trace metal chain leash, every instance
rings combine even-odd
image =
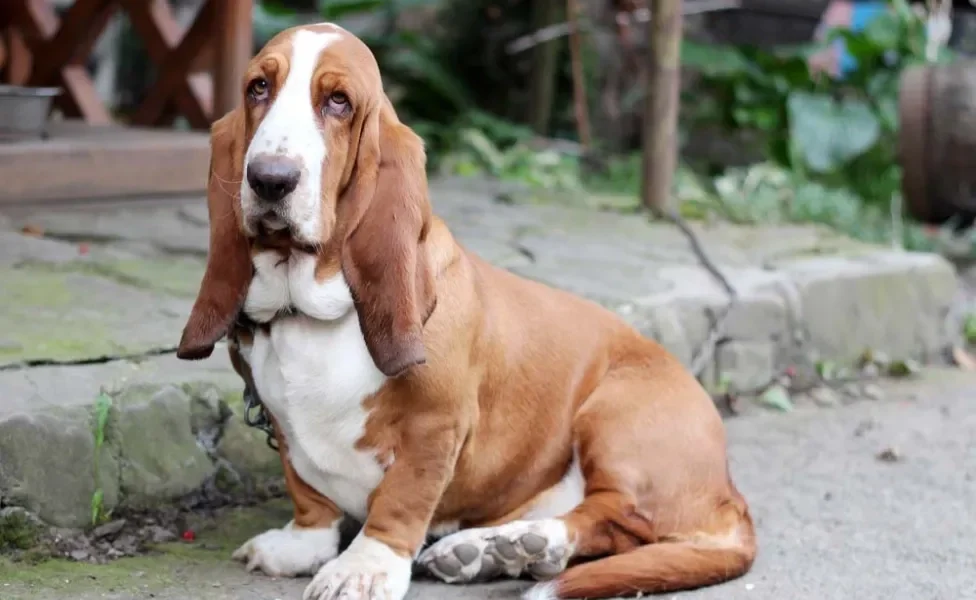
[[[246,385],[243,393],[244,407],[244,418],[246,425],[256,428],[262,431],[266,434],[266,443],[273,450],[277,452],[279,448],[275,434],[274,427],[265,407],[254,389],[250,385]]]

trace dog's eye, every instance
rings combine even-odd
[[[261,101],[267,98],[269,94],[269,83],[264,79],[260,78],[254,80],[249,84],[247,92],[251,99],[257,101]]]
[[[341,92],[335,92],[329,96],[326,102],[325,109],[326,114],[333,116],[345,116],[350,110],[350,103],[347,95]]]

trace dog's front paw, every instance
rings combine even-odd
[[[403,600],[409,587],[411,575],[411,559],[398,555],[385,544],[361,533],[338,558],[322,567],[305,590],[304,600]]]
[[[290,524],[282,529],[273,529],[253,537],[233,553],[233,559],[245,563],[249,572],[258,570],[272,577],[293,577],[314,574],[327,562],[335,558],[338,552],[339,535],[338,526],[321,529],[297,529]]]

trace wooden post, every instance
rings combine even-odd
[[[670,198],[673,178],[677,162],[677,128],[680,82],[680,49],[682,37],[682,13],[681,0],[650,0],[651,12],[648,28],[648,44],[650,51],[643,129],[642,201],[646,207],[657,212],[666,210]]]
[[[528,121],[535,132],[542,136],[546,136],[549,130],[556,80],[558,73],[560,44],[554,41],[549,41],[535,47],[532,52],[532,69],[529,87]],[[558,0],[534,0],[532,4],[532,31],[538,31],[557,22],[560,14],[560,4]]]
[[[586,94],[581,41],[579,10],[576,0],[566,0],[567,21],[570,26],[569,42],[573,83],[574,109],[580,143],[587,152],[591,146],[591,138],[587,97]]]
[[[31,58],[29,48],[18,30],[11,26],[0,32],[0,51],[4,56],[0,63],[0,72],[4,72],[3,83],[17,85],[24,85],[29,80],[31,69]]]
[[[253,51],[252,1],[248,0],[208,0],[216,5],[213,36],[214,48],[214,59],[212,65],[213,89],[213,105],[212,120],[218,119],[236,107],[241,99],[242,80]]]

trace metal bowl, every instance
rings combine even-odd
[[[10,141],[26,139],[41,139],[46,137],[47,133],[48,117],[53,99],[61,93],[61,89],[56,87],[28,87],[8,85],[0,85],[0,141]]]

